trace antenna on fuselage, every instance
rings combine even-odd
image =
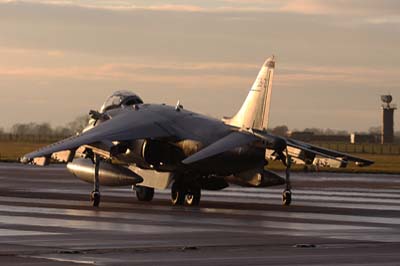
[[[182,106],[179,99],[178,101],[175,108],[176,111],[181,111],[179,110],[183,109],[183,104]]]

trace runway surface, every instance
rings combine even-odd
[[[386,175],[309,173],[293,174],[293,206],[281,207],[281,188],[256,189],[232,187],[220,192],[204,191],[201,206],[197,208],[169,206],[169,191],[157,191],[154,201],[150,203],[138,202],[129,188],[102,188],[102,203],[100,208],[94,209],[89,205],[88,199],[92,186],[74,178],[61,166],[42,168],[12,164],[0,164],[0,265],[202,265],[400,265],[400,176]]]

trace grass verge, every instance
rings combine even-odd
[[[4,141],[0,141],[0,161],[16,161],[25,154],[26,154],[33,151],[43,147],[51,143],[46,142],[41,142],[37,143],[29,142],[24,142]]]

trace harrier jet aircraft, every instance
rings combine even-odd
[[[291,201],[290,167],[292,163],[310,165],[320,165],[332,167],[346,167],[349,162],[353,162],[360,166],[368,166],[374,162],[346,154],[322,148],[296,140],[274,135],[267,132],[275,61],[274,57],[270,57],[264,63],[241,108],[235,116],[219,120],[186,110],[182,105],[170,106],[163,104],[152,104],[144,103],[141,98],[132,92],[120,91],[113,94],[104,104],[99,111],[91,111],[89,125],[79,134],[26,155],[20,161],[45,166],[52,160],[65,162],[69,171],[78,178],[94,184],[94,189],[90,195],[92,205],[98,207],[100,202],[100,185],[111,186],[132,186],[136,192],[137,199],[141,201],[152,201],[155,189],[165,189],[171,186],[171,200],[173,205],[199,205],[201,196],[201,190],[221,190],[232,184],[255,187],[263,187],[287,184],[283,194],[283,205],[289,205]],[[284,179],[266,168],[269,160],[280,160],[286,167],[286,175]]]

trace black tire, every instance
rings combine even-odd
[[[183,205],[185,201],[186,192],[184,188],[176,183],[177,182],[174,182],[171,188],[171,199],[172,205],[176,206],[177,205]]]
[[[136,196],[139,201],[148,201],[146,202],[152,201],[152,200],[154,196],[154,188],[139,186],[137,186],[136,189]]]
[[[199,188],[190,188],[186,194],[185,199],[186,205],[191,206],[197,206],[200,204],[201,194],[201,189]]]
[[[101,198],[100,193],[101,192],[96,191],[92,191],[92,193],[90,195],[90,200],[93,207],[99,207]]]
[[[285,190],[282,195],[282,199],[284,207],[285,206],[289,206],[291,204],[292,198],[292,194],[290,190]]]

